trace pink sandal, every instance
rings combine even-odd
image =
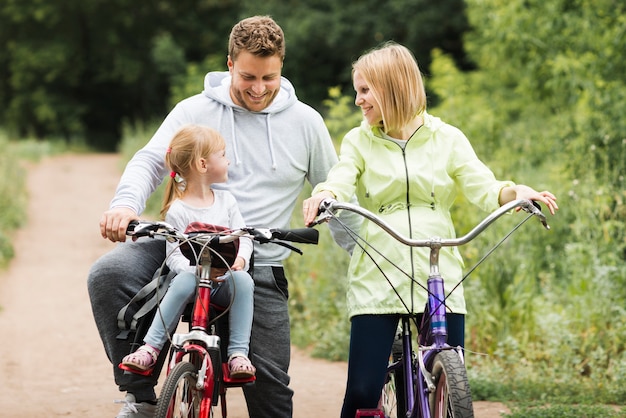
[[[143,345],[134,352],[128,355],[123,358],[121,364],[130,369],[144,372],[152,369],[156,364],[160,351],[148,345]]]
[[[247,356],[240,354],[231,355],[228,363],[229,367],[230,377],[234,379],[243,379],[255,376],[256,369],[251,363]]]

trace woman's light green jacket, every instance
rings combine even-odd
[[[330,171],[326,182],[318,184],[312,194],[325,190],[333,192],[339,201],[348,201],[355,193],[361,206],[377,214],[405,236],[417,239],[436,237],[455,238],[455,231],[449,210],[460,192],[468,201],[489,212],[499,208],[499,193],[502,188],[514,183],[497,180],[491,170],[479,160],[465,135],[458,129],[443,122],[438,118],[425,113],[423,126],[416,131],[408,141],[404,150],[396,142],[383,138],[379,128],[372,128],[365,122],[353,129],[344,137],[340,151],[339,161]],[[429,269],[429,249],[407,247],[397,242],[370,221],[364,221],[360,235],[375,248],[379,249],[389,260],[369,251],[397,291],[398,296],[371,259],[357,246],[352,254],[348,274],[349,283],[347,297],[349,315],[407,313],[398,295],[410,310],[416,312],[423,311],[426,301],[426,290],[412,282],[389,263],[395,264],[416,278],[425,287]],[[445,247],[440,252],[440,271],[448,291],[456,286],[462,277],[463,261],[457,248]],[[446,302],[450,312],[465,314],[466,308],[462,286],[458,286]]]

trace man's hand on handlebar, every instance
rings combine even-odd
[[[320,204],[324,200],[329,198],[334,199],[335,195],[329,191],[322,191],[303,201],[303,214],[304,222],[306,226],[311,226],[315,219],[319,213]]]
[[[113,242],[122,242],[126,241],[126,233],[128,225],[132,220],[138,220],[139,218],[135,211],[129,208],[123,207],[117,207],[104,212],[100,221],[100,231],[103,238],[108,239]]]

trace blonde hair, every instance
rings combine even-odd
[[[409,49],[399,44],[389,41],[363,55],[352,65],[352,75],[357,70],[367,83],[374,98],[380,107],[383,119],[381,128],[386,132],[398,130],[407,125],[412,119],[426,111],[426,94],[422,76],[415,58]]]
[[[242,20],[233,27],[230,33],[228,51],[230,58],[235,61],[241,51],[246,51],[256,56],[263,57],[278,55],[283,61],[286,53],[284,34],[280,26],[269,16],[254,16]]]
[[[165,158],[166,165],[171,171],[169,179],[166,185],[162,207],[160,214],[163,220],[172,203],[175,199],[182,198],[186,191],[186,180],[195,168],[195,164],[199,158],[207,158],[212,154],[221,150],[225,149],[225,140],[217,131],[207,126],[195,125],[185,125],[178,130],[173,137],[167,150]]]

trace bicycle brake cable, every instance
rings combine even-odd
[[[481,258],[474,266],[470,268],[467,272],[462,278],[457,285],[456,284],[448,294],[448,297],[479,265],[481,264],[502,244],[527,221],[535,215],[530,214],[525,218],[510,231],[498,242],[488,251]]]
[[[356,232],[348,226],[340,219],[333,214],[330,216],[339,223],[348,234],[370,259],[374,264],[378,270],[385,279],[392,289],[404,307],[408,314],[413,314],[397,290],[386,274],[372,256],[362,243],[363,242],[373,251],[380,256],[408,278],[428,293],[428,289],[418,281],[414,279],[411,275],[406,272],[399,266],[393,262],[380,251],[366,241]]]

